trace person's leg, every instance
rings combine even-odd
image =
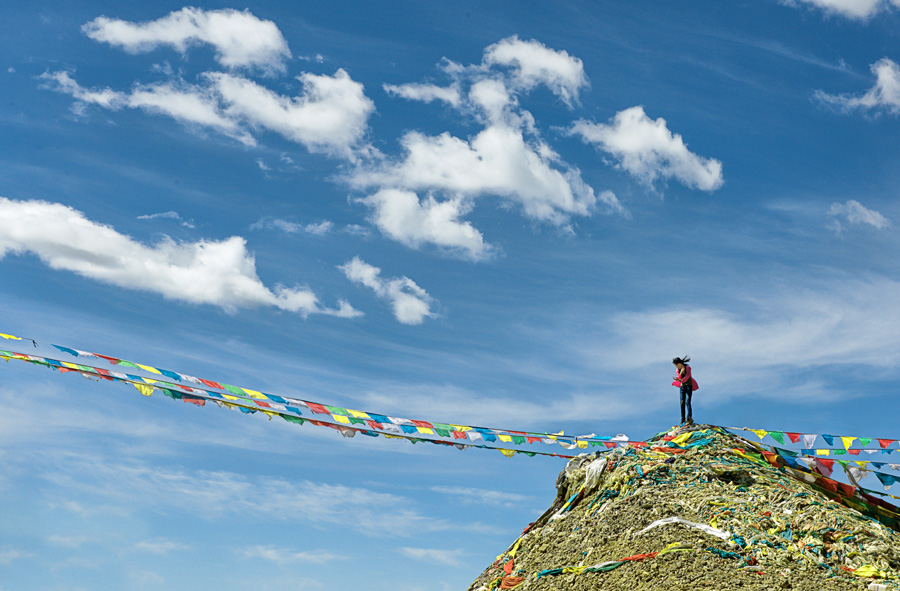
[[[692,390],[688,387],[686,394],[687,421],[692,423],[692,411],[691,406]]]
[[[685,412],[686,392],[685,388],[681,386],[680,391],[680,398],[681,420],[682,425],[685,421]]]

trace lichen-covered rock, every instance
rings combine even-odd
[[[900,535],[888,526],[845,505],[866,506],[862,499],[844,499],[766,461],[751,444],[715,426],[693,425],[657,435],[648,447],[620,447],[606,453],[583,455],[570,461],[557,480],[557,496],[550,508],[473,582],[469,591],[499,589],[573,591],[606,590],[755,590],[790,589],[798,591],[861,590],[874,581],[896,589],[900,580]],[[889,515],[882,507],[876,515]]]

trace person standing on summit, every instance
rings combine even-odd
[[[672,362],[676,367],[677,372],[672,385],[679,386],[680,390],[681,418],[681,424],[693,424],[692,415],[691,402],[692,392],[700,388],[696,381],[692,376],[690,367],[688,363],[691,359],[689,355],[683,358],[675,357]],[[687,414],[685,416],[685,410],[687,410]]]

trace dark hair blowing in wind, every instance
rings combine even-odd
[[[691,359],[691,357],[689,356],[684,356],[683,358],[679,357],[677,357],[673,359],[672,363],[676,365],[680,363],[680,364],[684,364],[688,363]]]

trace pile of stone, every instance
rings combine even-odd
[[[586,454],[571,460],[557,480],[558,495],[552,506],[476,579],[469,591],[499,589],[576,591],[634,589],[696,590],[703,589],[772,589],[827,590],[900,589],[900,535],[896,530],[899,516],[891,506],[841,494],[822,486],[821,479],[785,466],[756,445],[712,425],[691,425],[660,434],[643,446],[623,446],[606,453]]]

